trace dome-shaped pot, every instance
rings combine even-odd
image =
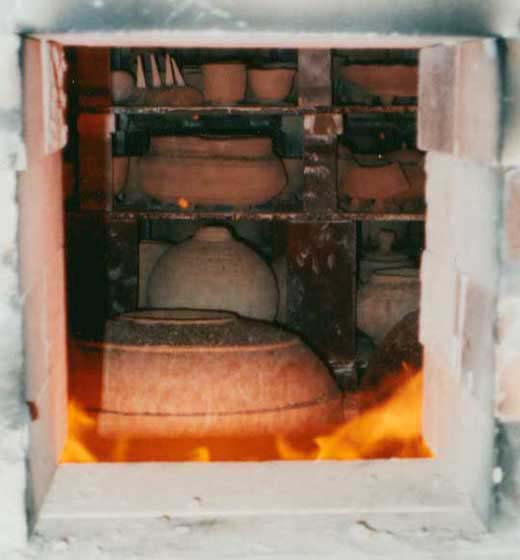
[[[182,308],[205,309],[233,311],[242,316],[266,320],[274,320],[278,305],[278,292],[275,278],[269,266],[253,251],[246,245],[235,240],[228,229],[224,227],[206,227],[200,229],[192,238],[166,251],[157,262],[150,276],[147,289],[149,306],[155,308]]]
[[[378,270],[373,272],[367,284],[361,287],[358,293],[357,316],[358,328],[379,343],[396,323],[410,312],[415,311],[419,308],[420,290],[420,285],[418,269],[404,267],[392,269]]]
[[[81,343],[80,350],[87,361],[103,363],[99,399],[84,403],[86,407],[99,411],[98,429],[102,435],[124,435],[134,437],[194,437],[270,435],[296,433],[318,433],[343,418],[341,393],[325,366],[295,335],[261,322],[242,319],[229,313],[180,310],[151,310],[131,313],[107,322],[103,342]],[[77,373],[84,379],[74,379],[73,385],[92,386],[96,369],[85,364]]]
[[[282,161],[273,154],[271,138],[229,137],[162,137],[152,139],[150,152],[141,159],[139,173],[143,192],[165,203],[174,203],[183,198],[194,204],[246,206],[264,203],[280,193],[288,181]]]

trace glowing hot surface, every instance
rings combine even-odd
[[[355,398],[359,404],[359,411],[333,430],[316,437],[290,437],[276,436],[238,440],[230,439],[155,439],[113,438],[101,437],[97,432],[97,415],[80,406],[78,399],[71,398],[69,406],[69,425],[68,438],[61,457],[61,463],[163,461],[256,461],[279,460],[346,460],[388,458],[423,458],[432,456],[422,437],[421,428],[422,406],[422,373],[403,366],[403,370],[377,386],[358,393]]]

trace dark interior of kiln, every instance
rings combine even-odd
[[[422,351],[418,338],[420,257],[424,246],[424,153],[416,150],[417,50],[265,50],[90,48],[66,49],[69,141],[64,152],[69,352],[69,433],[62,462],[314,459],[345,459],[430,456],[421,435]]]

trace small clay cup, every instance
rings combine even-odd
[[[247,78],[246,69],[244,64],[237,62],[225,62],[223,63],[211,63],[202,65],[203,92],[205,101],[211,104],[217,104],[221,105],[237,103],[243,100],[245,95]]]
[[[279,102],[285,100],[290,93],[295,74],[295,69],[285,68],[258,68],[258,69],[248,69],[248,80],[251,91],[256,99],[261,102]]]

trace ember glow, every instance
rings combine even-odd
[[[425,458],[433,456],[421,436],[422,398],[422,373],[403,366],[403,370],[377,386],[358,393],[355,398],[359,404],[359,412],[331,431],[314,438],[277,436],[245,439],[216,439],[203,441],[195,439],[149,439],[115,438],[101,437],[97,432],[96,414],[86,411],[77,400],[72,399],[69,406],[69,430],[68,437],[61,459],[62,463],[161,461],[256,461],[279,460],[351,460],[385,458]]]

